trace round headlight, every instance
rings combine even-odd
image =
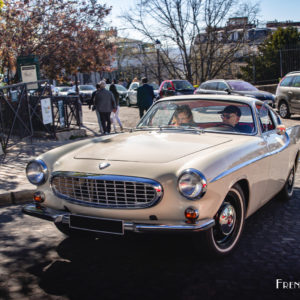
[[[34,160],[30,162],[29,162],[26,168],[26,173],[27,177],[30,182],[31,183],[35,185],[40,185],[44,183],[47,179],[48,175],[48,169],[45,163],[41,160]]]
[[[207,182],[203,174],[197,170],[193,169],[188,169],[183,172],[180,176],[178,180],[178,188],[180,192],[182,195],[190,200],[196,200],[203,196],[205,194],[207,187]]]

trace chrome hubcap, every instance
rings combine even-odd
[[[234,207],[230,204],[225,204],[219,216],[219,222],[220,228],[222,233],[226,236],[232,233],[233,230],[236,222],[236,213]]]
[[[282,116],[286,116],[287,114],[287,108],[286,104],[282,104],[281,103],[280,108],[279,112],[280,110],[280,115]]]

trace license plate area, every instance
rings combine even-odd
[[[70,222],[69,224],[70,228],[78,229],[95,232],[113,234],[122,235],[124,234],[124,230],[123,221],[121,220],[104,219],[102,218],[90,217],[78,215],[70,215]]]

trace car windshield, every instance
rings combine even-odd
[[[241,91],[258,91],[258,89],[249,83],[244,81],[227,81],[230,86],[232,90]]]
[[[176,91],[190,90],[194,90],[194,89],[193,85],[189,82],[184,80],[180,80],[176,81],[177,80],[173,81],[174,86]]]
[[[79,89],[82,91],[90,91],[95,90],[95,87],[91,85],[82,85],[78,87],[80,88]]]
[[[197,100],[183,100],[161,101],[157,102],[147,113],[137,126],[137,130],[152,130],[155,128],[161,130],[178,130],[214,132],[229,132],[243,134],[251,134],[256,132],[255,123],[253,119],[252,111],[249,105],[244,103],[216,100],[199,99]]]

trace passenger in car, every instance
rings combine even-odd
[[[196,126],[196,124],[193,119],[193,115],[191,110],[189,106],[187,105],[181,105],[177,107],[174,113],[173,119],[174,117],[173,125],[178,126]]]
[[[223,123],[219,125],[222,126],[226,126],[231,127],[236,131],[246,133],[252,133],[253,129],[250,125],[243,124],[239,124],[240,119],[241,115],[241,111],[240,108],[234,105],[228,105],[230,106],[226,106],[223,110],[219,112],[221,115],[222,121]]]

